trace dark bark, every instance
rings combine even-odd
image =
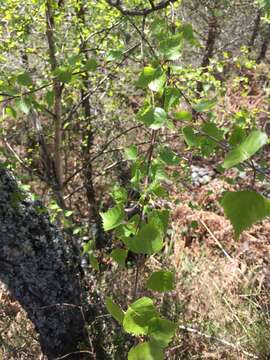
[[[73,254],[60,232],[51,224],[44,208],[28,199],[26,194],[20,191],[14,178],[4,169],[0,167],[0,280],[6,284],[12,295],[22,306],[35,326],[40,338],[40,342],[42,350],[49,360],[77,351],[81,342],[87,344],[87,335],[85,329],[85,322],[81,305],[81,298],[82,294],[79,279],[76,275],[76,263],[73,258]],[[76,354],[65,357],[67,359],[82,359],[82,354]],[[93,358],[88,354],[88,359]]]
[[[203,67],[203,72],[207,72],[207,69],[210,63],[210,61],[213,56],[215,44],[217,38],[218,32],[218,23],[216,18],[214,17],[213,16],[209,22],[209,25],[207,38],[205,50],[201,64],[202,69]],[[203,82],[199,81],[197,87],[197,91],[200,95],[203,89]]]
[[[83,162],[83,169],[84,185],[88,206],[88,216],[89,228],[90,232],[94,222],[96,226],[95,243],[97,249],[102,249],[106,245],[105,236],[99,211],[98,201],[94,183],[93,165],[91,159],[93,155],[94,139],[94,135],[91,122],[92,118],[91,110],[90,97],[85,96],[90,92],[90,81],[88,72],[85,72],[82,76],[83,84],[83,88],[81,91],[81,96],[82,106],[84,113],[84,120],[85,122],[83,134],[83,143],[81,151]],[[78,17],[84,26],[86,26],[85,21],[85,10],[83,1],[79,1],[79,6]],[[84,55],[84,60],[87,61],[89,60],[88,54],[86,50],[86,44],[83,38],[81,38],[80,50]]]
[[[58,184],[59,192],[62,196],[63,188],[63,184],[64,178],[62,149],[63,143],[62,106],[62,91],[63,89],[61,83],[56,76],[53,78],[54,100],[54,163],[55,171]],[[57,51],[55,41],[55,23],[53,5],[52,7],[53,1],[51,0],[46,0],[46,33],[48,45],[51,68],[52,74],[58,68]]]
[[[258,56],[257,61],[258,64],[265,60],[265,59],[269,45],[270,39],[270,25],[267,25],[263,39],[263,41],[261,47],[260,52]]]
[[[152,6],[148,8],[136,9],[131,9],[131,10],[124,7],[121,0],[106,0],[109,5],[119,10],[123,15],[128,16],[146,16],[156,11],[158,11],[165,8],[178,1],[179,0],[163,0],[158,3],[155,6],[154,1]]]
[[[269,40],[265,39],[262,44],[260,53],[257,59],[257,63],[259,64],[260,63],[265,59],[269,44]]]
[[[258,9],[257,15],[255,19],[254,25],[252,33],[248,46],[248,50],[250,53],[252,49],[258,36],[261,22],[261,9]]]

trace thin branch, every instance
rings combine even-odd
[[[186,326],[181,325],[179,328],[184,331],[196,334],[207,339],[212,340],[213,340],[231,348],[236,351],[242,353],[247,356],[255,359],[259,359],[260,358],[256,355],[252,353],[248,352],[244,350],[238,345],[229,342],[229,341],[207,334],[204,333],[196,329]],[[176,346],[175,346],[168,350],[168,352],[172,352],[178,348],[182,346],[180,345]]]
[[[92,351],[85,350],[81,350],[81,351],[72,352],[64,355],[60,357],[55,358],[54,360],[60,360],[65,359],[73,355],[86,354],[88,354],[92,356],[94,355]]]
[[[105,144],[103,145],[102,150],[90,159],[89,162],[91,162],[95,160],[99,157],[103,155],[105,150],[109,147],[111,143],[112,143],[119,138],[129,132],[135,129],[139,128],[143,126],[143,124],[139,124],[131,127],[125,130],[118,134],[110,140]],[[78,174],[88,165],[86,164],[85,164],[78,169],[70,176],[64,181],[63,187],[64,187]]]
[[[122,23],[123,19],[121,19],[121,20],[113,24],[109,27],[108,28],[104,28],[95,32],[90,34],[84,41],[83,39],[83,43],[85,44],[92,38],[97,35],[99,35],[105,32],[106,34],[110,32],[114,27],[116,27]]]
[[[149,41],[146,37],[143,31],[140,30],[134,22],[129,19],[130,22],[135,29],[139,34],[141,37],[141,39],[145,41],[150,49],[150,50],[157,61],[159,61],[159,59],[153,47]]]
[[[218,246],[222,251],[227,258],[232,261],[233,261],[233,259],[227,252],[219,241],[213,233],[208,227],[203,220],[200,219],[200,221],[203,226],[214,240]]]
[[[12,147],[9,143],[7,139],[5,137],[3,140],[5,144],[8,149],[13,155],[22,166],[24,168],[31,173],[32,171],[32,170],[20,157]]]
[[[156,5],[153,4],[153,1],[151,1],[151,7],[149,8],[136,9],[131,9],[131,10],[124,7],[121,0],[106,0],[107,3],[118,10],[123,14],[121,15],[130,16],[145,16],[152,13],[165,8],[169,6],[169,5],[177,2],[179,0],[165,0],[161,1]]]
[[[39,91],[43,89],[53,85],[53,82],[50,82],[50,83],[43,85],[37,88],[35,88],[31,90],[21,93],[22,94],[13,95],[6,93],[0,93],[0,96],[5,96],[5,98],[0,101],[0,103],[1,103],[13,100],[14,99],[19,98],[23,96],[29,95]]]
[[[150,177],[151,164],[153,156],[155,146],[157,138],[158,130],[152,130],[151,133],[150,145],[148,149],[146,157],[147,161],[146,170],[146,176],[144,186],[146,190],[149,187]],[[133,295],[133,299],[135,300],[137,296],[138,289],[139,275],[142,264],[143,265],[144,261],[144,257],[140,256],[139,256],[136,263],[135,278],[134,282]],[[144,207],[146,203],[146,197],[141,207],[139,221],[137,226],[137,230],[136,233],[139,229],[144,215]]]
[[[78,109],[82,104],[85,101],[100,88],[100,86],[114,74],[117,67],[121,66],[126,59],[128,58],[128,54],[138,47],[140,44],[138,43],[133,46],[125,51],[123,59],[117,64],[116,65],[112,71],[100,80],[94,89],[92,89],[88,92],[85,95],[76,105],[74,105],[68,114],[66,118],[63,122],[63,125],[70,121],[73,115]]]
[[[200,135],[203,135],[212,140],[222,149],[225,151],[230,151],[231,147],[227,144],[219,140],[213,136],[208,134],[202,130],[198,129],[196,129]],[[180,92],[181,95],[187,104],[191,112],[196,114],[197,118],[201,119],[203,123],[205,120],[201,113],[197,112],[194,108],[190,100],[184,92],[177,86],[175,86]],[[266,171],[261,168],[255,166],[252,162],[252,160],[246,160],[246,161],[242,163],[245,164],[253,170],[262,175],[270,181],[270,176]]]

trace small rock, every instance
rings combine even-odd
[[[206,184],[210,182],[211,178],[209,175],[205,175],[200,179],[200,183],[202,184]]]

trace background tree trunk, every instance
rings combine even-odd
[[[75,261],[72,260],[72,252],[59,231],[50,223],[47,213],[40,203],[37,204],[28,199],[26,194],[21,192],[14,178],[4,169],[0,167],[0,280],[7,285],[11,293],[26,311],[29,317],[34,324],[40,336],[40,341],[43,352],[50,359],[54,359],[72,352],[76,352],[80,343],[87,344],[87,335],[85,329],[85,321],[81,305],[81,291],[79,279],[76,275]],[[69,360],[82,358],[82,353],[64,357]],[[87,355],[87,359],[92,359],[91,355]]]

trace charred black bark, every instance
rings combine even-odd
[[[37,205],[27,198],[26,194],[22,193],[12,175],[4,169],[0,169],[0,280],[6,284],[12,294],[25,310],[38,331],[42,350],[49,360],[54,359],[79,350],[80,343],[87,344],[87,337],[85,329],[85,322],[81,306],[81,291],[79,279],[76,275],[76,267],[73,260],[72,252],[61,234],[50,222],[46,211],[41,205]],[[82,358],[82,354],[77,353],[66,357],[67,360]]]

